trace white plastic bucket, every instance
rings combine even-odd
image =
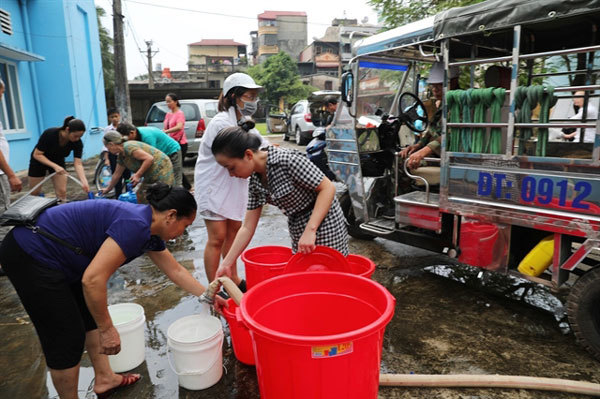
[[[120,336],[121,344],[121,351],[116,355],[107,356],[111,367],[114,372],[123,372],[131,370],[143,363],[145,359],[145,347],[144,328],[145,316],[143,307],[134,303],[122,303],[108,306],[108,310],[114,325]]]
[[[184,388],[191,390],[199,390],[207,388],[215,384],[220,380],[223,371],[222,362],[222,353],[223,333],[221,321],[215,317],[207,315],[190,315],[182,318],[174,322],[167,330],[167,340],[169,351],[169,362],[174,372],[178,375],[179,385]],[[171,352],[173,357],[171,361]]]

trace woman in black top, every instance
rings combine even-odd
[[[82,187],[85,192],[89,192],[89,186],[86,178],[81,159],[83,148],[83,144],[81,140],[86,128],[82,121],[71,116],[65,119],[62,127],[58,127],[46,129],[40,137],[38,142],[31,155],[28,176],[30,188],[39,183],[49,173],[57,173],[52,179],[57,198],[62,202],[66,202],[66,195],[67,173],[65,169],[65,159],[73,150],[74,158],[74,166],[77,176],[82,183]],[[41,192],[41,187],[33,191],[32,195],[37,195]]]

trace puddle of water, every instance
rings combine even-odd
[[[552,314],[563,328],[564,324],[568,327],[568,323],[560,323],[566,319],[566,310],[561,300],[557,297],[545,286],[511,275],[504,275],[497,273],[486,271],[463,265],[435,265],[425,267],[424,270],[433,274],[451,279],[473,287],[480,288],[493,293],[500,294],[507,298],[523,302]]]

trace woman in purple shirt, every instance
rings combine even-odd
[[[77,398],[79,364],[85,347],[93,365],[95,376],[94,390],[100,398],[106,397],[117,388],[135,383],[141,378],[139,374],[115,374],[110,368],[107,355],[117,354],[120,350],[120,337],[111,320],[107,306],[107,281],[120,266],[145,253],[177,285],[194,295],[201,295],[206,289],[184,267],[179,264],[165,246],[164,241],[178,237],[194,220],[196,213],[196,203],[192,195],[185,189],[158,183],[147,188],[146,195],[149,205],[132,204],[119,201],[97,200],[80,201],[47,209],[37,218],[37,226],[67,242],[71,248],[50,239],[25,227],[17,227],[10,231],[0,246],[0,261],[17,292],[37,331],[51,376],[60,398]],[[73,247],[81,249],[77,254]]]

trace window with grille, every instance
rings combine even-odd
[[[4,81],[5,87],[4,95],[0,99],[0,122],[4,131],[7,133],[21,131],[25,129],[24,115],[23,112],[21,95],[19,85],[18,73],[16,64],[0,61],[0,78]]]

